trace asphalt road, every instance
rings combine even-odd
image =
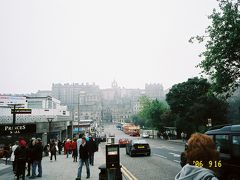
[[[144,139],[150,144],[151,150],[151,156],[149,157],[145,156],[131,157],[126,154],[125,148],[121,148],[120,153],[120,161],[137,179],[142,180],[148,179],[149,180],[173,180],[175,176],[181,169],[181,167],[179,163],[180,159],[180,153],[184,150],[184,145],[173,142],[163,140],[155,139]],[[119,138],[125,138],[132,139],[140,137],[132,137],[119,130],[112,125],[105,125],[104,130],[106,134],[113,133],[115,134],[115,143],[117,143]],[[103,142],[101,145],[104,146]]]

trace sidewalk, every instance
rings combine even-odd
[[[40,178],[34,178],[37,180],[73,180],[77,177],[77,173],[78,167],[79,162],[73,162],[73,159],[70,154],[69,158],[66,158],[66,155],[57,155],[57,160],[50,161],[50,157],[43,157],[42,162],[42,177]],[[95,153],[94,163],[94,167],[90,165],[90,176],[89,180],[94,180],[99,179],[99,176],[100,170],[97,168],[101,165],[105,163],[105,154],[104,154],[102,149],[100,148],[99,147],[99,151]],[[14,179],[14,175],[12,171],[8,169],[8,173],[4,175],[2,173],[5,169],[12,168],[11,165],[0,164],[1,175],[3,175],[4,180],[12,180]],[[82,173],[82,180],[86,179],[86,166],[83,166]],[[29,176],[24,179],[29,180]]]

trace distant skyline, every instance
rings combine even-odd
[[[39,1],[23,0],[2,1],[0,3],[0,61],[1,65],[0,88],[0,94],[21,94],[34,93],[40,90],[51,90],[52,83],[94,83],[102,89],[110,88],[112,80],[116,80],[120,87],[144,89],[145,83],[159,83],[163,85],[165,90],[192,77],[199,76],[200,70],[195,67],[201,60],[198,56],[204,49],[204,44],[191,44],[187,41],[193,36],[204,34],[206,28],[210,23],[207,17],[217,5],[217,0],[181,0],[163,1],[155,0],[151,1],[133,0],[114,1],[110,0],[96,1],[83,1],[43,0]]]

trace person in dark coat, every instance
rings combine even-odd
[[[33,148],[33,144],[32,143],[34,139],[31,139],[27,146],[27,161],[28,167],[27,168],[28,172],[26,176],[30,176],[30,171],[32,164],[33,160],[32,159],[33,154],[32,156]]]
[[[22,139],[22,140],[19,141],[19,145],[16,149],[14,153],[15,154],[16,166],[16,172],[17,180],[19,180],[20,176],[21,175],[22,175],[22,179],[24,180],[25,178],[25,170],[27,154],[26,145],[26,141]]]
[[[97,146],[95,141],[94,141],[92,137],[89,137],[89,142],[86,143],[88,143],[89,153],[89,159],[90,165],[92,165],[93,167],[94,163],[94,154],[97,150]]]
[[[42,143],[40,138],[39,138],[33,141],[33,154],[32,158],[33,156],[32,172],[32,176],[29,178],[42,177],[42,166],[41,162],[42,160],[43,148]],[[38,175],[36,175],[36,169],[38,166]]]
[[[50,160],[52,160],[53,155],[55,158],[55,162],[56,160],[56,153],[57,149],[56,148],[56,144],[54,140],[52,140],[50,144],[50,154],[51,152]]]
[[[62,143],[59,139],[57,144],[58,148],[58,152],[60,156],[61,155],[62,147]]]
[[[80,159],[79,160],[79,164],[77,176],[76,180],[82,179],[81,178],[81,176],[83,164],[87,165],[86,166],[87,176],[86,178],[90,178],[90,173],[89,162],[88,158],[89,160],[89,152],[88,143],[87,145],[86,140],[84,136],[82,139],[82,143],[79,148],[79,155]]]

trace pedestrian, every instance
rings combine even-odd
[[[90,141],[86,143],[88,143],[89,153],[89,161],[90,165],[92,165],[93,167],[94,163],[94,154],[97,150],[96,142],[94,140],[90,135],[89,140]]]
[[[58,152],[60,156],[61,155],[62,147],[62,143],[59,139],[57,144],[58,148]]]
[[[175,176],[175,180],[186,180],[199,179],[206,180],[204,179],[213,180],[219,180],[216,176],[217,170],[217,168],[213,166],[209,166],[209,162],[218,162],[219,160],[219,154],[216,149],[213,141],[212,138],[204,134],[196,133],[191,136],[191,137],[188,142],[185,152],[181,155],[181,159],[183,159],[188,164],[180,163],[183,167],[179,173]]]
[[[64,146],[66,153],[66,157],[68,158],[70,151],[70,147],[71,143],[70,145],[70,139],[67,139],[65,143],[65,146]]]
[[[32,176],[29,177],[32,179],[36,177],[42,177],[42,162],[43,146],[40,138],[37,138],[37,139],[33,141],[33,154],[32,159],[33,157],[32,170]],[[38,168],[38,175],[36,175],[36,168]]]
[[[183,143],[184,141],[184,134],[185,133],[181,132],[181,136]]]
[[[27,154],[26,145],[26,141],[22,139],[19,141],[19,145],[16,149],[14,153],[16,162],[16,172],[17,180],[19,180],[20,176],[21,175],[22,175],[22,179],[24,180],[25,178],[25,172],[26,160]]]
[[[81,180],[81,176],[83,164],[84,165],[85,163],[86,167],[87,177],[85,178],[90,178],[90,174],[89,161],[89,154],[88,145],[87,145],[85,137],[83,137],[82,140],[82,144],[80,145],[79,152],[80,157],[79,160],[79,164],[77,176],[76,180]]]
[[[54,156],[56,162],[56,155],[57,149],[56,148],[56,144],[54,140],[52,140],[50,144],[50,152],[51,154],[50,159],[52,162],[52,157]]]
[[[17,147],[19,146],[19,142],[17,140],[13,146],[12,145],[12,150],[10,151],[12,151],[10,159],[12,163],[13,169],[14,174],[16,174],[16,167],[15,154],[14,153]]]
[[[28,172],[26,176],[30,176],[31,167],[33,162],[33,142],[35,139],[36,138],[32,138],[28,144],[27,147],[27,165],[28,163],[27,170]]]
[[[74,138],[72,144],[71,143],[72,148],[72,152],[73,162],[77,162],[77,158],[78,154],[77,149],[77,144],[76,140],[77,142],[76,138]]]

